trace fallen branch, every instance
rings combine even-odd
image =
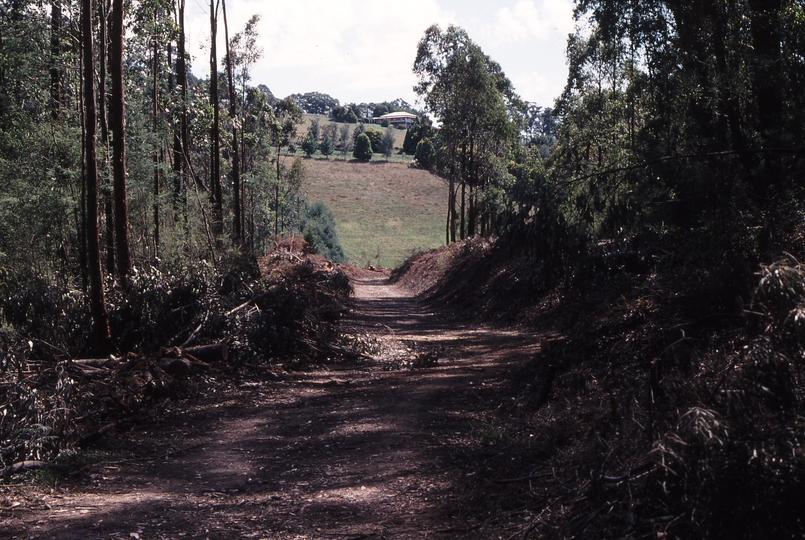
[[[502,512],[494,515],[482,522],[474,525],[463,527],[454,527],[436,530],[433,533],[440,534],[461,533],[473,531],[481,528],[502,517],[519,515],[527,512],[527,510],[521,509],[512,511]]]
[[[189,336],[178,348],[184,348],[188,346],[193,340],[206,322],[209,316],[209,312],[207,312],[201,322],[196,328]]]
[[[107,368],[118,365],[119,361],[113,357],[107,358],[101,358],[79,359],[73,359],[72,363],[77,365],[81,367],[88,366],[96,368]]]
[[[535,474],[523,477],[514,478],[506,479],[500,479],[492,480],[493,483],[504,484],[516,483],[528,481],[541,478],[550,477],[554,476],[554,472],[552,471],[550,472]]]
[[[235,313],[255,303],[255,302],[275,293],[280,289],[280,285],[273,285],[265,291],[251,298],[245,302],[227,312],[225,316],[230,316]]]
[[[27,460],[25,461],[18,462],[3,469],[2,476],[5,477],[15,474],[32,470],[38,470],[50,468],[58,469],[59,468],[63,468],[47,462],[34,460]]]
[[[618,483],[643,473],[651,471],[654,467],[656,463],[648,461],[629,470],[625,473],[619,476],[611,477],[613,476],[602,476],[602,481],[610,483]]]
[[[100,439],[103,435],[117,427],[117,422],[113,422],[104,426],[93,432],[87,434],[81,437],[78,442],[78,446],[83,448],[95,442]]]
[[[300,340],[306,345],[315,351],[321,353],[329,352],[333,354],[341,355],[345,357],[373,362],[376,361],[373,357],[325,342],[321,341],[315,343],[309,340]],[[321,350],[323,346],[325,350]]]

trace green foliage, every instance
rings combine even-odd
[[[353,155],[356,159],[363,161],[368,161],[372,159],[373,153],[371,140],[366,133],[360,133],[356,139]]]
[[[334,150],[334,146],[333,141],[329,133],[323,136],[321,141],[319,145],[319,151],[323,156],[328,157],[333,154]]]
[[[418,167],[425,169],[429,169],[435,165],[436,149],[431,139],[423,139],[417,144],[416,148],[415,159]]]
[[[312,132],[309,132],[305,138],[300,145],[301,149],[306,153],[307,157],[311,157],[318,149],[318,144]]]
[[[318,202],[313,204],[306,212],[302,225],[302,235],[315,252],[326,257],[333,262],[343,262],[345,258],[336,230],[335,217],[323,202]]]
[[[392,128],[387,128],[383,135],[381,142],[381,146],[382,152],[388,159],[393,154],[394,150],[395,138],[395,134]]]
[[[427,117],[421,116],[417,118],[416,122],[407,129],[403,145],[403,152],[409,155],[414,155],[419,142],[424,139],[432,139],[435,137],[436,133]]]
[[[324,94],[319,92],[311,92],[303,94],[294,94],[291,96],[305,113],[322,115],[334,110],[339,107],[339,101],[328,94]]]
[[[372,127],[367,127],[364,132],[369,139],[371,144],[372,152],[382,154],[384,150],[383,143],[383,136],[384,132],[379,129]]]
[[[488,189],[494,191],[506,179],[498,174],[505,171],[504,161],[519,142],[519,129],[523,121],[525,105],[515,93],[512,85],[498,64],[484,54],[480,47],[472,41],[464,30],[451,25],[444,33],[436,24],[427,29],[418,46],[414,69],[419,81],[414,90],[423,98],[428,109],[441,123],[439,135],[433,142],[439,156],[435,168],[438,173],[448,178],[451,200],[448,206],[449,240],[485,232],[495,213],[494,206],[475,203],[494,200],[494,195],[486,196],[483,192]],[[409,141],[409,151],[414,139],[413,133]]]
[[[331,112],[332,118],[337,122],[350,123],[354,124],[359,122],[359,118],[353,108],[348,106],[334,106]]]

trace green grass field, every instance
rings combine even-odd
[[[408,167],[405,163],[378,161],[364,162],[337,160],[304,159],[307,176],[305,189],[309,202],[322,201],[335,213],[338,234],[348,260],[357,265],[380,265],[395,268],[413,253],[441,246],[444,241],[444,223],[443,216],[447,203],[447,189],[441,179],[425,171]]]

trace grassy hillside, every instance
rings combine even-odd
[[[447,190],[441,179],[425,171],[410,168],[402,163],[380,161],[367,163],[339,160],[305,159],[307,174],[306,192],[308,200],[312,202],[320,200],[326,203],[336,216],[338,233],[346,255],[350,262],[361,265],[369,264],[396,267],[413,253],[442,245],[444,241],[444,224],[442,215],[447,203]]]

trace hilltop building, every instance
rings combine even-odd
[[[374,118],[372,123],[379,124],[386,120],[391,126],[397,126],[401,125],[407,128],[411,126],[416,121],[417,115],[405,112],[393,112]]]

